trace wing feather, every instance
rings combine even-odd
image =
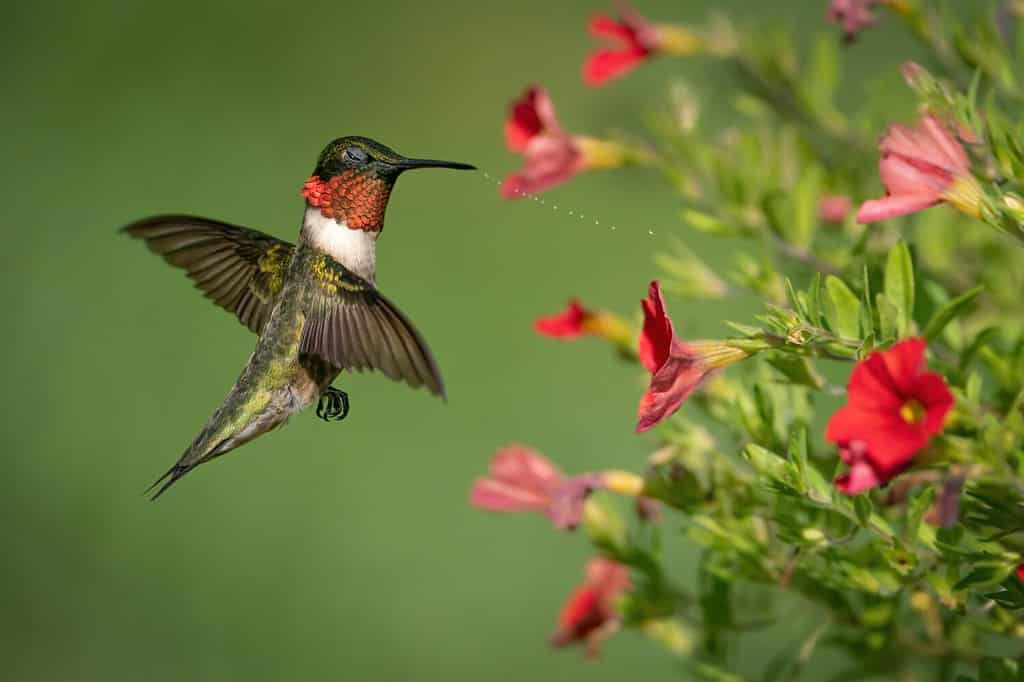
[[[129,225],[122,230],[133,237],[145,240],[149,248],[163,257],[169,264],[183,269],[205,296],[235,315],[250,330],[259,333],[266,323],[282,285],[285,273],[294,250],[293,245],[256,230],[193,216],[169,215],[150,218]]]
[[[335,367],[353,371],[376,370],[395,380],[403,381],[413,387],[426,386],[432,393],[443,396],[444,389],[439,370],[428,347],[410,321],[371,284],[324,254],[318,254],[312,270],[315,274],[316,286],[307,310],[307,318],[300,341],[300,350],[317,355]]]

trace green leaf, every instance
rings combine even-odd
[[[876,308],[878,312],[880,341],[884,343],[897,339],[899,313],[895,305],[883,294],[880,293],[876,295]]]
[[[806,491],[808,482],[807,479],[808,461],[807,448],[807,432],[805,427],[801,426],[797,426],[792,430],[787,453],[789,460],[795,464],[798,476],[798,487],[801,493]]]
[[[949,301],[935,312],[925,327],[923,334],[925,338],[931,340],[939,336],[949,323],[967,313],[976,297],[981,293],[984,287],[978,286]]]
[[[785,353],[773,353],[768,359],[769,364],[794,384],[808,387],[817,390],[821,389],[825,385],[825,380],[812,364],[809,357]]]
[[[920,527],[924,516],[931,507],[936,497],[936,489],[933,487],[926,487],[916,494],[908,507],[905,538],[908,543],[912,543],[917,539]]]
[[[793,209],[793,215],[788,237],[790,242],[798,247],[805,248],[811,244],[818,221],[818,203],[821,192],[822,179],[820,169],[816,165],[800,177],[792,193]]]
[[[825,301],[826,317],[832,329],[840,336],[850,339],[860,339],[859,317],[861,304],[857,297],[841,279],[832,275],[828,275],[825,280],[826,297]]]
[[[865,331],[867,335],[875,334],[875,321],[874,306],[870,278],[870,274],[866,263],[863,269],[862,280],[863,278],[863,286],[861,298],[863,306],[862,313],[862,327]]]
[[[1018,677],[1019,667],[1018,663],[1011,659],[1004,659],[989,657],[981,660],[979,667],[979,682],[1018,682],[1020,678]]]
[[[900,241],[889,251],[885,271],[884,292],[887,299],[894,304],[898,312],[897,323],[897,332],[899,337],[910,335],[913,318],[915,293],[914,288],[914,272],[910,252],[905,242]]]
[[[858,495],[853,498],[854,511],[861,526],[866,526],[870,520],[873,510],[871,502],[867,495]]]
[[[807,291],[805,302],[808,320],[815,326],[822,327],[821,312],[821,296],[822,278],[821,274],[816,272],[813,277]]]
[[[978,585],[983,586],[991,586],[997,584],[1005,579],[1009,571],[1008,567],[1000,563],[990,563],[986,564],[976,565],[967,575],[954,585],[954,590],[961,590],[969,587]]]
[[[787,461],[774,452],[755,444],[748,444],[742,453],[754,469],[775,480],[788,482],[790,469],[787,465]]]

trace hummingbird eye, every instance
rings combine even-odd
[[[365,150],[358,146],[353,145],[344,150],[343,155],[344,160],[353,163],[361,164],[368,161],[369,157]]]

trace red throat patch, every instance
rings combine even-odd
[[[373,232],[382,230],[384,215],[391,189],[390,183],[382,179],[353,171],[347,171],[325,181],[316,176],[310,177],[304,184],[302,195],[310,206],[319,208],[324,217],[344,222],[349,228]]]

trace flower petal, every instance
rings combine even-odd
[[[518,152],[525,149],[530,140],[543,133],[561,133],[560,129],[551,99],[544,88],[532,85],[521,97],[510,104],[508,117],[505,126],[505,138],[508,149]]]
[[[840,476],[835,480],[835,484],[838,489],[845,494],[850,495],[855,495],[866,490],[876,487],[882,483],[868,461],[858,461],[853,464],[849,472]]]
[[[656,279],[650,283],[648,297],[641,301],[644,317],[644,323],[638,343],[638,354],[642,365],[653,374],[664,364],[669,355],[675,335],[672,322],[665,309],[659,283]]]
[[[640,433],[648,430],[673,414],[687,397],[702,383],[708,372],[699,355],[694,352],[681,342],[675,339],[669,357],[652,377],[649,388],[643,397],[639,406],[636,432]]]
[[[491,479],[478,479],[472,486],[470,501],[473,506],[491,511],[508,512],[547,510],[548,497],[531,490]]]
[[[582,169],[582,157],[572,138],[561,136],[540,135],[530,140],[524,151],[524,167],[520,172],[507,176],[500,191],[506,199],[519,198],[531,194],[535,194],[567,181]]]
[[[873,353],[871,357],[879,357],[885,366],[886,372],[897,392],[897,396],[902,403],[912,394],[924,367],[925,339],[917,337],[902,340],[894,344],[888,350]]]
[[[551,316],[537,318],[534,325],[535,329],[538,333],[552,338],[575,339],[586,333],[584,323],[592,314],[588,311],[575,299],[571,299],[564,311]]]
[[[578,527],[582,521],[584,502],[591,492],[604,486],[603,479],[600,474],[583,474],[564,481],[552,494],[546,512],[555,527],[561,530],[572,530]]]
[[[491,477],[496,480],[548,495],[564,481],[565,475],[544,456],[532,449],[522,445],[514,444],[500,449],[493,458],[490,469]]]
[[[590,18],[589,27],[591,34],[597,37],[603,37],[621,40],[628,43],[632,42],[633,32],[629,27],[622,23],[616,21],[606,14],[602,13],[596,13]]]
[[[592,86],[602,85],[609,80],[619,77],[636,67],[646,59],[649,54],[648,50],[638,47],[628,47],[620,49],[600,49],[593,51],[584,63],[583,78],[585,84]]]
[[[921,425],[923,430],[929,435],[934,435],[939,433],[943,430],[946,418],[954,403],[954,398],[945,381],[940,375],[930,372],[925,372],[920,376],[914,390],[914,396],[922,405],[925,409],[925,416]]]
[[[930,193],[926,194],[891,196],[880,199],[865,201],[860,208],[856,217],[857,223],[864,224],[901,216],[913,213],[933,206],[939,203],[940,199]]]

